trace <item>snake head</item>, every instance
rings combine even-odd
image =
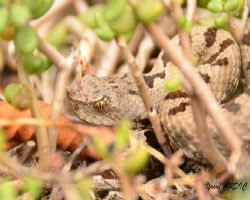
[[[70,102],[75,113],[80,119],[89,124],[98,125],[105,125],[110,126],[115,124],[123,118],[127,118],[132,120],[139,117],[138,115],[144,114],[145,112],[143,104],[141,99],[138,94],[136,86],[132,78],[127,75],[117,75],[110,77],[98,77],[94,76],[86,75],[79,82],[75,82],[67,88],[67,95]]]

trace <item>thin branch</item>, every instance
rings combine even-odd
[[[50,148],[48,135],[47,130],[44,126],[40,126],[36,128],[36,137],[38,149],[39,157],[38,168],[43,171],[49,170],[48,169],[49,165],[48,161],[50,156]],[[22,64],[21,63],[18,58],[17,63],[17,69],[20,82],[28,88],[31,94],[31,107],[30,107],[33,118],[42,119],[41,113],[39,109],[39,107],[37,103],[37,99],[33,88],[24,69]]]
[[[44,25],[45,24],[52,19],[65,13],[65,10],[68,10],[70,5],[71,7],[73,2],[73,1],[59,1],[53,5],[51,9],[45,15],[39,19],[34,21],[32,21],[32,25],[37,29]]]
[[[73,4],[75,11],[77,14],[78,15],[79,15],[88,9],[88,6],[86,2],[81,0],[73,0]]]
[[[249,3],[250,1],[246,0],[244,4],[244,8],[242,14],[242,21],[241,34],[242,36],[245,27],[247,23],[248,19],[249,9],[250,4]]]
[[[39,38],[39,48],[55,65],[59,70],[57,74],[57,76],[55,84],[55,92],[51,106],[50,119],[56,122],[57,122],[60,116],[63,109],[63,104],[65,96],[65,93],[68,82],[69,77],[73,66],[71,60],[66,60],[58,51],[48,44],[41,38]],[[49,129],[49,132],[51,152],[53,152],[56,150],[57,136],[57,130],[55,129]]]
[[[197,96],[203,104],[206,110],[213,120],[218,129],[222,135],[222,136],[229,147],[232,153],[230,158],[231,162],[230,170],[235,170],[235,165],[238,161],[240,156],[241,148],[241,141],[238,136],[233,133],[233,128],[223,114],[221,109],[218,103],[214,97],[209,87],[203,80],[192,65],[192,64],[184,55],[180,49],[173,44],[171,42],[167,36],[163,34],[159,27],[156,24],[153,23],[146,25],[148,31],[154,39],[158,45],[162,47],[165,51],[170,61],[174,63],[180,70],[193,87]]]
[[[138,52],[136,56],[136,59],[141,72],[143,72],[146,66],[147,62],[148,58],[149,59],[152,52],[155,46],[155,45],[151,38],[148,34],[145,34],[145,35],[139,46]]]
[[[64,69],[69,67],[65,61],[65,58],[53,47],[47,43],[40,37],[39,38],[39,50],[45,54],[54,64],[58,69]]]
[[[10,52],[9,47],[10,47],[9,43],[8,43],[5,41],[1,39],[0,40],[0,48],[2,52],[4,57],[4,61],[6,65],[7,66],[8,66],[10,70],[15,71],[16,69],[16,60],[15,60],[13,55]]]
[[[156,135],[158,141],[164,151],[166,155],[166,156],[170,156],[170,150],[168,138],[165,134],[161,125],[159,117],[157,113],[156,109],[153,104],[152,99],[149,93],[148,87],[145,82],[145,81],[133,56],[129,50],[126,44],[120,41],[118,42],[120,47],[123,51],[125,55],[130,70],[134,78],[141,96],[143,102],[147,113],[151,123]]]
[[[24,125],[28,125],[43,126],[52,126],[54,123],[52,121],[43,119],[29,118],[22,118],[14,120],[12,119],[2,119],[1,117],[0,122],[0,127],[3,126],[12,126],[19,125],[17,126],[22,125],[20,126]]]
[[[97,70],[96,72],[96,76],[108,76],[114,73],[116,66],[117,63],[120,57],[120,53],[119,48],[116,42],[114,41],[113,41],[108,45],[106,50],[102,56],[101,60],[100,58],[100,64],[99,62]]]
[[[237,25],[234,18],[230,16],[229,17],[229,26],[232,34],[238,43],[240,43],[242,35],[242,31],[243,29],[241,30]]]
[[[186,16],[187,20],[192,22],[194,19],[196,9],[197,5],[196,7],[197,3],[197,0],[187,0],[187,5]]]
[[[200,105],[202,105],[202,103],[195,94],[191,95],[190,95],[192,111],[193,112],[193,116],[196,128],[195,132],[200,141],[201,145],[203,146],[203,150],[204,154],[208,160],[214,167],[215,169],[219,169],[223,168],[225,171],[227,162],[223,155],[219,152],[215,145],[211,136],[207,131],[207,126],[206,122],[204,108]],[[180,43],[183,49],[183,51],[187,59],[191,62],[193,57],[191,50],[191,45],[188,34],[187,33],[184,29],[179,29]],[[187,1],[187,10],[189,10],[189,17],[187,12],[186,16],[191,23],[193,18],[195,8],[196,6],[196,1],[192,0],[188,0],[190,1]],[[176,1],[172,1],[172,7],[174,11],[174,16],[178,21],[178,18],[182,16],[182,10],[179,6]]]
[[[62,186],[65,197],[66,200],[70,200],[72,199],[76,200],[80,200],[82,199],[79,194],[76,187],[67,180],[62,180],[61,184],[60,185]]]
[[[139,45],[145,34],[145,30],[143,26],[142,25],[138,25],[136,30],[133,36],[128,45],[128,47],[133,55],[137,52],[138,48]]]

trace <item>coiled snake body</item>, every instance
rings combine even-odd
[[[191,34],[192,50],[194,56],[199,57],[199,61],[197,69],[205,81],[210,85],[211,89],[221,105],[226,116],[233,125],[235,134],[239,135],[242,140],[247,151],[250,152],[250,127],[249,123],[250,115],[250,89],[246,89],[245,92],[231,99],[234,96],[240,81],[242,71],[248,84],[250,80],[250,23],[248,23],[243,34],[241,43],[239,46],[230,33],[225,31],[207,27],[194,27]],[[139,122],[144,122],[147,117],[144,106],[141,99],[136,85],[131,74],[125,73],[106,77],[84,76],[80,82],[75,82],[67,89],[67,94],[72,105],[74,111],[79,118],[88,123],[98,125],[112,125],[124,118],[128,118],[137,124]],[[163,83],[170,75],[169,67],[172,63],[168,63],[165,67],[159,67],[153,68],[149,74],[145,74],[144,78],[149,88],[155,106],[159,112],[161,121],[164,128],[168,133],[170,137],[171,144],[174,149],[182,149],[187,156],[193,159],[206,161],[202,153],[202,147],[195,133],[195,127],[188,95],[185,91],[181,91],[167,94],[163,87]],[[225,155],[227,155],[228,150],[211,119],[207,118],[208,131],[211,133],[217,147]]]

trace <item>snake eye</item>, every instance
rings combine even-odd
[[[107,111],[107,107],[109,102],[109,98],[105,96],[103,97],[99,100],[98,99],[95,103],[94,101],[94,108],[99,112],[105,112]]]

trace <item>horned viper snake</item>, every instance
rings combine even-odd
[[[239,135],[242,140],[247,151],[250,152],[250,125],[248,121],[250,118],[250,89],[246,89],[245,92],[233,98],[236,91],[243,72],[247,85],[250,81],[250,23],[247,23],[246,27],[243,33],[241,44],[239,46],[230,33],[220,29],[198,26],[193,28],[191,35],[192,47],[192,54],[200,59],[196,67],[203,78],[210,86],[215,96],[222,107],[224,113],[233,125],[235,134]],[[70,102],[74,111],[79,118],[88,123],[98,125],[112,125],[124,118],[128,118],[136,124],[144,121],[147,117],[143,103],[139,95],[137,87],[131,74],[126,73],[105,77],[98,77],[87,75],[82,78],[80,82],[75,82],[68,88],[67,93]],[[206,161],[202,153],[202,147],[195,133],[195,125],[193,119],[190,103],[190,99],[185,91],[181,91],[173,93],[166,93],[162,83],[170,76],[169,67],[172,63],[169,63],[165,66],[155,68],[149,73],[144,75],[144,79],[148,86],[152,97],[154,105],[158,110],[163,127],[168,132],[171,144],[174,149],[182,149],[187,156],[193,159]],[[226,156],[228,151],[211,119],[207,117],[208,130],[212,136],[218,149]]]

